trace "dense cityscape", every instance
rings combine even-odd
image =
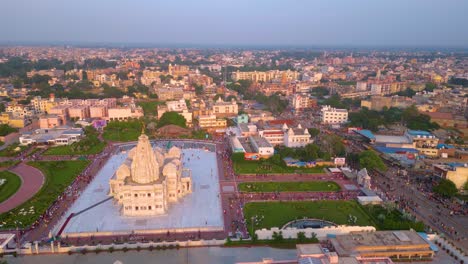
[[[442,4],[433,0],[424,7],[414,2],[351,3],[338,1],[297,2],[293,6],[274,1],[202,2],[182,4],[137,0],[130,5],[124,1],[107,6],[96,1],[90,11],[71,3],[49,6],[55,0],[38,2],[4,3],[0,23],[14,25],[0,28],[0,264],[125,263],[331,264],[468,263],[468,37],[455,30],[463,30],[463,3]]]

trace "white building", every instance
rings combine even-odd
[[[303,147],[313,142],[311,139],[311,136],[306,128],[301,128],[303,127],[299,124],[297,128],[287,128],[287,129],[284,134],[284,146],[292,148]]]
[[[220,97],[214,104],[212,113],[218,117],[220,117],[237,116],[238,112],[238,106],[237,102],[233,99],[229,102],[224,102]]]
[[[147,135],[143,134],[139,138],[137,146],[130,151],[127,159],[118,169],[110,181],[110,194],[121,206],[121,214],[125,216],[145,216],[166,214],[170,203],[178,202],[183,197],[192,191],[191,171],[183,168],[182,159],[182,153],[180,149],[176,147],[172,147],[167,153],[159,148],[153,149]]]
[[[330,106],[323,106],[321,110],[321,122],[324,124],[339,124],[346,123],[348,120],[348,111],[345,109],[340,109],[334,108]]]
[[[183,116],[186,120],[188,126],[191,126],[192,122],[193,116],[192,112],[189,112],[186,102],[183,98],[179,100],[172,101],[168,101],[167,100],[166,105],[159,105],[157,108],[158,119],[162,117],[162,115],[166,112],[176,112]]]
[[[294,94],[291,99],[291,106],[296,110],[308,109],[313,107],[316,106],[316,99],[307,94],[303,94],[297,93],[298,94]]]
[[[32,132],[25,132],[19,137],[19,141],[21,145],[39,144],[64,145],[69,145],[73,143],[78,142],[82,137],[84,133],[82,128],[57,127],[59,128],[47,129],[37,129]]]

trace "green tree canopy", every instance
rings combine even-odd
[[[433,192],[438,194],[444,197],[448,197],[448,198],[452,197],[457,194],[458,191],[455,184],[450,180],[446,179],[442,179],[439,183],[439,184],[434,187],[433,188]]]
[[[315,137],[320,134],[320,130],[317,128],[308,128],[308,130],[309,134],[313,137]]]
[[[383,171],[387,170],[387,168],[385,164],[375,151],[371,150],[367,150],[362,152],[359,154],[359,163],[361,168],[367,168],[368,170],[377,169]]]
[[[5,124],[1,124],[0,127],[0,136],[5,136],[11,133],[12,133],[19,131],[15,128],[8,126],[10,125]]]
[[[175,125],[186,128],[186,120],[183,116],[176,112],[165,112],[161,117],[159,120],[158,124],[158,128],[171,124]]]
[[[423,90],[430,92],[434,91],[435,88],[436,90],[437,86],[437,85],[433,83],[426,83],[425,85],[425,89]]]

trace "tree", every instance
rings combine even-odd
[[[88,76],[86,71],[84,69],[82,72],[82,80],[88,80]]]
[[[342,138],[339,136],[332,134],[324,136],[320,142],[320,148],[322,152],[329,153],[330,156],[344,156],[346,152],[346,148],[342,142]]]
[[[17,132],[18,130],[18,129],[8,126],[10,125],[5,124],[1,124],[0,127],[0,136],[5,136],[11,133]]]
[[[306,236],[304,232],[298,232],[297,235],[297,241],[300,243],[305,242],[307,238],[306,237]]]
[[[5,112],[5,105],[2,103],[0,103],[0,113],[3,112]]]
[[[439,184],[434,187],[433,188],[433,192],[438,194],[444,197],[450,198],[457,194],[458,191],[455,184],[450,180],[446,179],[442,179],[439,183]]]
[[[203,94],[204,88],[203,86],[198,84],[194,84],[195,92],[197,96],[198,94],[198,96]]]
[[[415,91],[408,87],[409,88],[407,88],[403,91],[398,92],[397,95],[401,96],[410,97],[410,98],[414,96],[416,93]]]
[[[226,99],[226,101],[230,102],[231,100],[232,102],[232,98],[233,99],[237,101],[237,98],[233,95],[229,95]]]
[[[276,242],[282,242],[284,238],[283,239],[282,231],[278,231],[280,232],[273,232],[272,237],[272,239]]]
[[[224,101],[225,98],[223,94],[216,94],[213,99],[215,101],[216,101],[220,98]]]
[[[433,83],[427,83],[425,84],[425,88],[424,90],[429,92],[433,92],[435,88],[436,90],[437,86],[437,85]]]
[[[186,128],[186,120],[183,116],[176,112],[165,112],[161,117],[159,120],[158,124],[158,128],[171,124],[175,125]]]
[[[308,131],[311,136],[314,137],[318,136],[320,134],[320,130],[317,128],[308,128]]]
[[[312,143],[307,145],[304,148],[304,159],[308,161],[310,161],[318,159],[320,150],[320,147],[317,145]]]
[[[359,155],[359,159],[360,167],[363,168],[367,168],[368,170],[377,169],[383,171],[387,170],[387,168],[385,164],[375,151],[369,150],[368,150],[361,152]]]

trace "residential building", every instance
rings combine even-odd
[[[58,104],[55,100],[55,97],[52,93],[49,99],[44,99],[39,96],[34,97],[31,101],[30,104],[30,105],[36,113],[49,113],[50,109],[54,107]]]
[[[231,76],[234,81],[243,80],[250,80],[254,82],[269,82],[273,80],[277,80],[286,79],[287,81],[291,81],[298,80],[300,76],[298,72],[289,70],[285,71],[274,70],[270,71],[262,72],[253,71],[249,72],[242,72],[238,70],[238,71],[232,73],[232,76]]]
[[[113,107],[108,109],[108,120],[113,121],[121,121],[130,119],[135,118],[139,118],[144,116],[143,111],[141,107],[131,106],[122,106],[120,107]]]
[[[6,124],[12,127],[17,128],[22,128],[26,126],[27,124],[27,123],[24,117],[16,117],[14,116],[10,113],[1,113],[0,116],[0,124]]]
[[[227,124],[227,120],[225,119],[221,119],[216,117],[216,115],[200,115],[198,118],[198,123],[199,127],[205,129],[210,130],[214,130],[222,128],[226,128]]]
[[[292,96],[290,104],[294,110],[298,111],[312,108],[317,106],[317,102],[316,98],[309,96],[311,95],[305,94],[297,93]]]
[[[44,129],[59,127],[64,125],[64,121],[61,116],[49,114],[51,115],[49,115],[41,116],[39,119],[39,128]]]
[[[347,122],[348,120],[348,111],[345,109],[340,109],[334,108],[330,106],[323,106],[321,110],[321,120],[322,124],[342,124]]]
[[[212,113],[218,117],[228,117],[237,116],[238,112],[238,105],[237,103],[234,99],[229,102],[225,102],[220,98],[218,98],[218,99],[214,104],[212,108],[213,109]]]
[[[83,105],[78,105],[70,107],[68,109],[69,118],[80,120],[82,120],[88,118],[89,118],[90,114],[89,113],[89,106]]]

